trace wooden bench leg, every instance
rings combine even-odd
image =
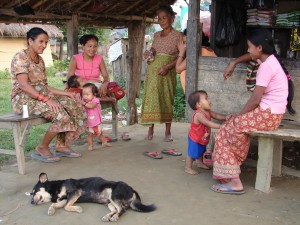
[[[117,132],[118,134],[118,128],[117,130],[118,126],[117,111],[116,107],[115,109],[116,106],[113,106],[112,109],[112,133],[113,137],[111,138],[116,139],[118,138]]]
[[[255,186],[255,189],[259,190],[263,192],[268,193],[270,190],[271,176],[272,172],[273,158],[273,156],[274,138],[264,137],[259,137],[258,139],[259,143],[258,148],[258,152],[257,173]]]
[[[27,139],[25,138],[27,137],[22,137],[21,130],[21,125],[19,122],[13,124],[13,135],[15,147],[16,152],[16,156],[18,165],[19,174],[25,174],[25,160],[24,151],[24,147],[22,144],[23,141],[24,143],[24,138]],[[23,134],[26,135],[26,133]]]
[[[281,176],[282,168],[282,140],[280,139],[274,139],[273,156],[273,164],[272,175],[275,176]]]

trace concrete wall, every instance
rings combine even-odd
[[[14,54],[23,49],[26,49],[27,47],[26,39],[24,38],[0,38],[0,71],[5,71],[3,70],[8,69],[10,70],[11,65],[11,61],[14,55]],[[53,61],[50,47],[50,43],[48,43],[48,45],[43,54],[40,56],[44,59],[46,67],[52,66],[53,65]]]
[[[239,112],[251,95],[251,92],[247,91],[246,84],[246,64],[241,64],[237,66],[232,76],[228,80],[224,81],[223,77],[223,73],[232,58],[225,58],[219,57],[215,58],[211,57],[200,57],[199,60],[198,83],[197,86],[199,90],[202,89],[207,91],[211,100],[212,104],[212,110],[216,111],[216,112],[228,114],[229,113]],[[290,116],[287,112],[284,117],[290,119],[300,122],[300,62],[295,60],[290,60],[288,61],[283,61],[290,73],[294,82],[295,90],[295,94],[293,104],[293,106],[297,113],[295,116]]]

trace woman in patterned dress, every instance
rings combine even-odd
[[[165,123],[166,128],[164,141],[173,141],[171,134],[171,124],[173,116],[173,111],[174,99],[176,88],[176,73],[175,66],[178,53],[177,43],[182,39],[182,34],[171,26],[175,18],[175,13],[170,6],[162,6],[157,10],[158,22],[162,29],[163,30],[155,33],[153,43],[150,51],[145,51],[144,58],[148,58],[150,54],[153,54],[154,60],[149,63],[147,71],[142,107],[141,124],[149,126],[148,134],[145,140],[152,140],[154,132],[154,123]]]
[[[211,186],[211,190],[219,193],[238,194],[243,194],[244,190],[243,185],[240,179],[240,165],[243,163],[247,156],[250,144],[250,140],[249,133],[256,131],[269,131],[277,129],[280,124],[286,109],[293,115],[295,112],[291,105],[293,98],[293,84],[289,74],[276,53],[271,33],[265,29],[258,29],[251,32],[248,37],[247,41],[248,47],[248,51],[252,59],[260,62],[256,78],[256,85],[251,97],[241,111],[241,112],[234,115],[222,125],[221,129],[217,133],[215,137],[215,145],[213,155],[213,177],[221,182],[221,184]]]
[[[40,28],[35,27],[27,32],[27,40],[28,48],[19,52],[14,55],[11,65],[11,73],[12,87],[11,98],[14,111],[19,114],[22,113],[22,106],[27,104],[29,114],[41,116],[51,121],[52,123],[41,142],[36,148],[36,153],[31,154],[33,158],[46,162],[55,162],[60,160],[59,156],[72,157],[78,157],[82,155],[73,151],[69,145],[84,132],[85,112],[83,107],[75,98],[74,93],[62,91],[48,85],[44,61],[39,54],[42,54],[46,47],[49,39],[47,32]],[[56,155],[52,154],[49,148],[49,144],[57,135],[56,147],[55,145]]]

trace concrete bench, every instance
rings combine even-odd
[[[41,117],[37,116],[31,116],[28,118],[22,118],[22,116],[14,113],[9,113],[11,114],[0,115],[0,129],[9,129],[13,131],[13,136],[15,148],[15,151],[4,149],[0,149],[0,154],[16,155],[17,159],[18,168],[19,174],[25,174],[25,163],[24,146],[26,142],[30,129],[33,126],[44,124],[50,122],[45,119]],[[117,108],[115,108],[114,104],[107,102],[102,102],[101,105],[102,109],[108,108],[112,107],[112,120],[102,122],[105,124],[112,124],[112,139],[117,139]]]
[[[274,131],[259,131],[249,134],[253,137],[258,137],[258,151],[257,172],[255,185],[255,189],[266,193],[270,192],[271,176],[280,176],[282,169],[282,141],[285,140],[289,141],[300,140],[300,129],[287,129],[281,128]],[[214,135],[219,129],[212,129],[211,131],[212,133],[210,142],[210,146],[214,146]]]
[[[280,176],[282,169],[282,140],[292,141],[296,140],[300,140],[300,129],[281,129],[281,128],[275,131],[258,131],[250,134],[253,136],[258,136],[258,154],[257,169],[257,173],[255,185],[255,189],[259,190],[263,192],[268,193],[270,190],[271,179],[271,175],[276,176]]]

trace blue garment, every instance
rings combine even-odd
[[[202,145],[191,140],[191,139],[188,135],[188,156],[192,158],[193,159],[199,159],[203,154],[206,150],[206,145]]]

